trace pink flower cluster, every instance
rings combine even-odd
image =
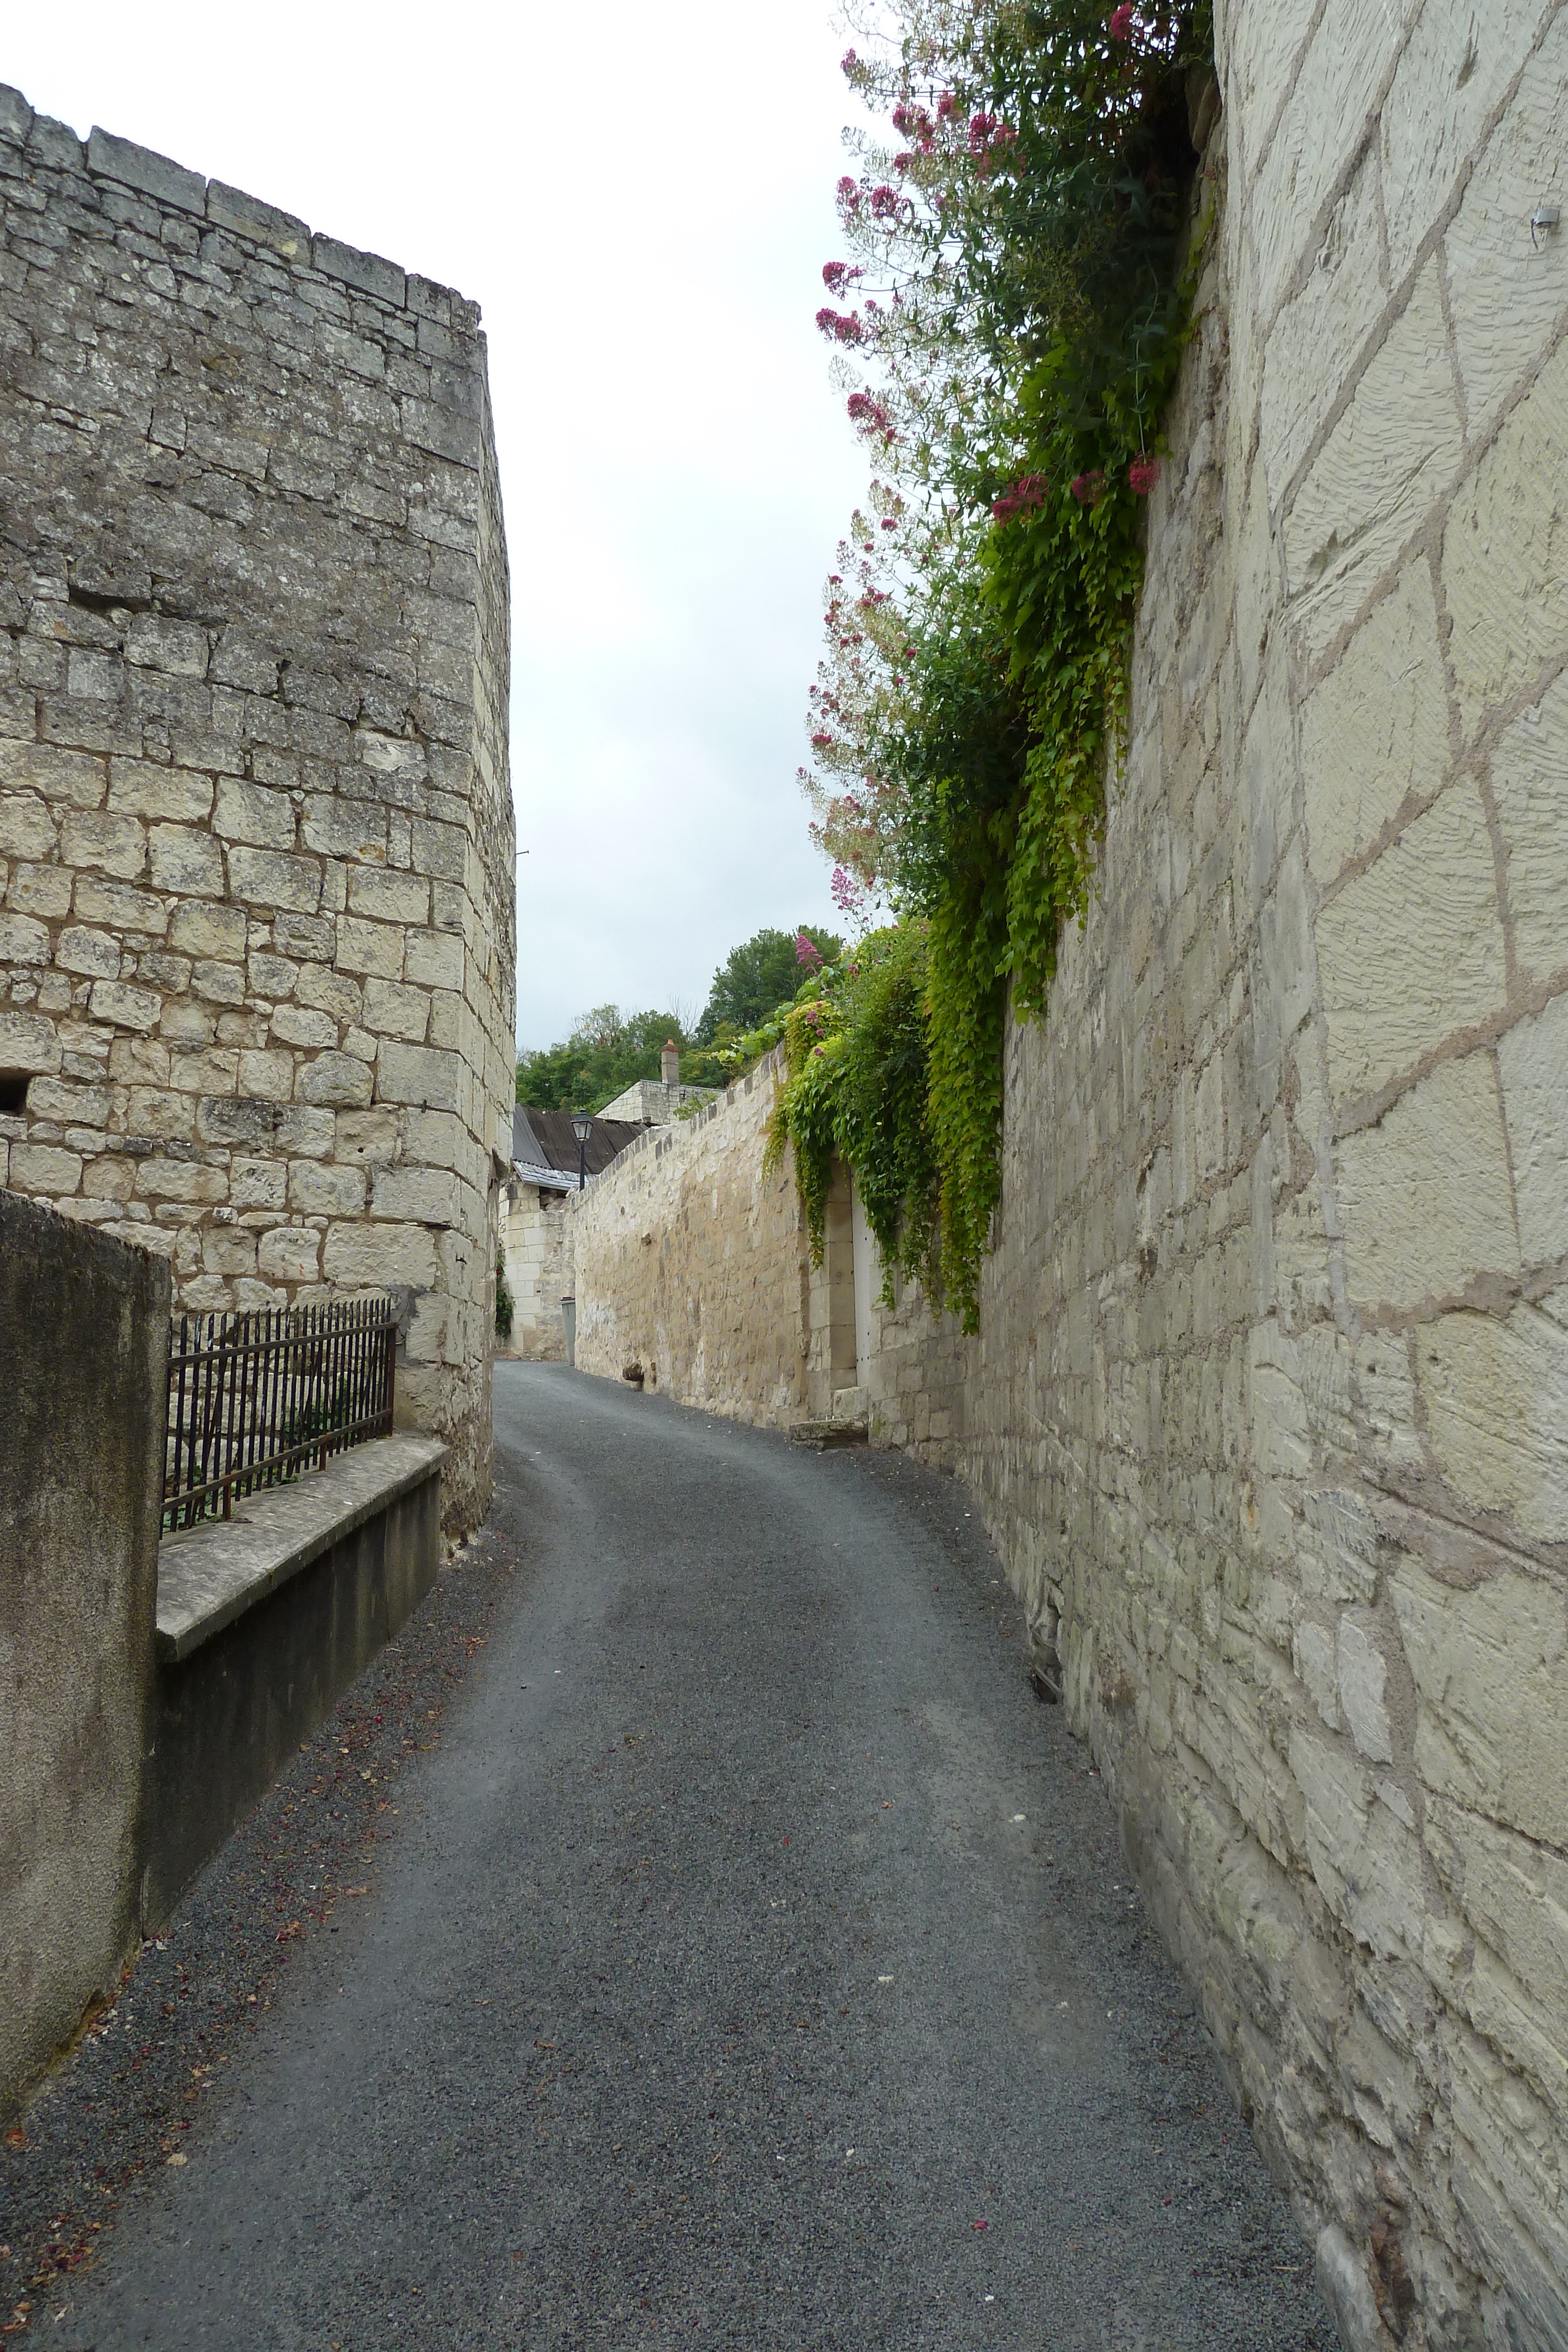
[[[1133,0],[1122,0],[1112,14],[1109,22],[1109,30],[1112,37],[1119,41],[1128,40],[1133,37],[1134,14]]]
[[[806,932],[802,929],[798,933],[795,946],[798,963],[810,972],[821,969],[823,960],[818,949]]]
[[[816,324],[820,331],[841,343],[856,344],[862,340],[862,322],[855,312],[841,313],[825,305],[816,312]]]
[[[992,503],[992,513],[996,520],[1006,526],[1018,513],[1031,511],[1040,506],[1049,490],[1049,480],[1043,474],[1034,473],[1021,478]]]
[[[1075,477],[1070,487],[1073,498],[1082,506],[1097,504],[1104,494],[1105,478],[1103,469],[1094,469]]]
[[[823,265],[821,273],[823,284],[831,292],[841,294],[848,285],[862,278],[864,274],[863,268],[851,266],[843,261],[831,261]]]
[[[847,402],[847,413],[852,423],[863,433],[879,435],[888,444],[895,437],[890,414],[883,404],[867,389],[851,394]]]
[[[835,904],[845,916],[859,918],[864,909],[866,896],[864,889],[841,865],[835,865],[831,879],[830,891]]]
[[[1148,454],[1141,454],[1129,464],[1128,474],[1129,486],[1137,496],[1146,496],[1159,480],[1161,469],[1159,458]]]

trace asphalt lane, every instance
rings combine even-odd
[[[189,2160],[133,2199],[51,2341],[63,2347],[361,2352],[382,2347],[777,2347],[777,2352],[1156,2352],[1156,2347],[1331,2352],[1307,2250],[1224,2092],[1188,2002],[1126,1885],[1106,1796],[1061,1717],[1029,1692],[1017,1612],[961,1487],[890,1455],[821,1454],[552,1366],[497,1367],[497,1466],[534,1563],[494,1618],[484,1673],[455,1702],[443,1745],[403,1777],[400,1822],[350,1935],[304,1949],[269,2023],[185,2141]]]

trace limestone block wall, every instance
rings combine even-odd
[[[1064,944],[1048,1024],[1009,1033],[1002,1199],[972,1341],[906,1295],[893,1312],[858,1299],[857,1375],[879,1432],[964,1468],[1119,1805],[1126,1850],[1203,2008],[1243,2112],[1294,2198],[1345,2344],[1428,2352],[1563,2352],[1568,2337],[1568,234],[1530,228],[1543,201],[1568,206],[1568,11],[1559,0],[1472,16],[1434,0],[1359,8],[1225,0],[1218,29],[1224,111],[1205,163],[1216,225],[1164,477],[1152,500],[1126,772],[1114,781],[1095,904]],[[677,1213],[684,1279],[738,1299],[742,1235],[760,1231],[757,1122],[714,1120],[700,1185],[683,1157],[610,1171],[580,1223],[579,1314],[606,1333],[594,1367],[611,1370],[635,1275],[608,1235]],[[789,1345],[813,1347],[810,1302],[758,1282],[716,1379],[669,1345],[660,1382],[749,1419],[772,1418]],[[638,1312],[701,1318],[650,1265]],[[767,1209],[782,1250],[788,1196]]]
[[[507,1188],[502,1238],[514,1307],[513,1328],[503,1353],[530,1360],[564,1361],[566,1351],[561,1300],[570,1290],[565,1195],[513,1179]]]
[[[497,1185],[509,1162],[515,945],[513,829],[507,759],[508,614],[506,553],[477,310],[460,296],[340,245],[258,201],[97,130],[86,143],[0,89],[0,1181],[171,1258],[178,1308],[252,1307],[391,1285],[407,1302],[398,1386],[405,1417],[450,1441],[448,1520],[466,1525],[483,1511],[490,1483],[488,1381]]]
[[[810,1364],[812,1281],[802,1216],[789,1163],[764,1178],[761,1162],[778,1072],[777,1054],[687,1123],[649,1131],[567,1206],[576,1310],[576,1363],[580,1370],[615,1379],[631,1360],[643,1363],[648,1386],[747,1422],[781,1425],[828,1406],[829,1359],[824,1347],[815,1376]]]
[[[1114,794],[1095,907],[1065,946],[1048,1025],[1010,1038],[1003,1203],[984,1287],[965,1443],[970,1475],[1122,1807],[1125,1838],[1261,2142],[1295,2192],[1347,2345],[1568,2346],[1568,241],[1529,226],[1542,197],[1561,197],[1568,138],[1568,16],[1560,6],[1277,9],[1233,0],[1218,13],[1225,120],[1210,155],[1219,220],[1166,476],[1152,503],[1127,770]]]

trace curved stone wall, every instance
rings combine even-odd
[[[508,614],[506,552],[477,309],[459,296],[319,235],[266,205],[97,130],[87,143],[0,89],[0,1181],[171,1258],[178,1309],[275,1305],[390,1285],[406,1303],[399,1377],[402,1414],[449,1441],[447,1523],[471,1525],[490,1490],[489,1368],[497,1189],[508,1164],[514,1055],[515,870],[507,750]]]

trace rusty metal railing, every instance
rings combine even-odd
[[[395,1397],[396,1308],[391,1297],[376,1297],[308,1307],[179,1318],[171,1329],[168,1423],[162,1526],[171,1531],[231,1514],[235,1500],[257,1489],[292,1479],[350,1446],[392,1432]]]

